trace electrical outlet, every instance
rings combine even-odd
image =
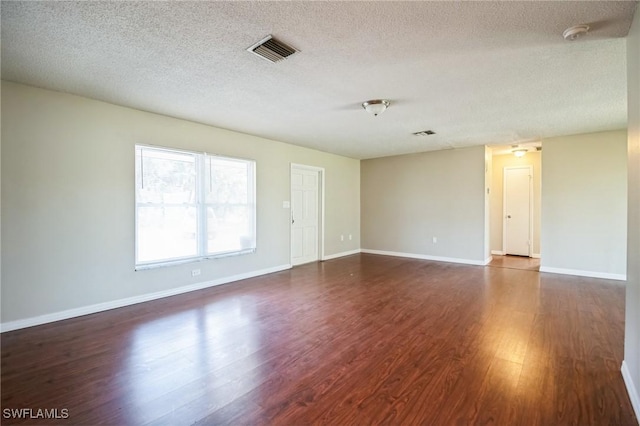
[[[191,272],[192,277],[199,276],[201,274],[201,270],[199,269],[193,269]]]
[[[434,236],[432,239],[432,241],[435,245],[437,242],[437,237]]]

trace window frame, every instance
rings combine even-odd
[[[134,255],[135,271],[199,262],[207,260],[255,253],[257,249],[257,161],[250,159],[230,156],[148,144],[137,143],[134,147],[134,229],[135,236]],[[194,156],[195,168],[195,203],[173,204],[177,206],[186,206],[195,207],[196,213],[196,255],[192,255],[149,261],[138,261],[139,233],[139,206],[160,206],[164,204],[138,201],[138,158],[137,153],[140,148],[142,152],[146,149]],[[206,165],[208,157],[245,163],[248,165],[248,201],[247,206],[250,217],[250,223],[253,230],[253,247],[244,249],[221,252],[213,254],[207,253],[208,232],[207,209],[212,204],[207,202],[205,194]]]

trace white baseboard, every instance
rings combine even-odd
[[[492,255],[491,257],[490,255],[489,257],[485,259],[484,264],[485,266],[489,264],[493,259]]]
[[[637,388],[634,383],[632,379],[625,360],[622,363],[621,370],[622,374],[632,406],[635,412],[637,419],[640,419],[640,395]]]
[[[466,264],[473,265],[484,266],[486,261],[487,260],[475,260],[456,258],[443,257],[409,253],[398,252],[366,249],[361,249],[361,253],[384,255],[390,256],[412,258],[417,259],[438,261],[445,262]]]
[[[333,259],[337,258],[351,255],[360,253],[361,252],[360,248],[355,250],[347,251],[334,254],[330,255],[326,255],[320,260],[324,261]]]
[[[216,279],[211,281],[203,282],[153,293],[146,294],[72,309],[19,320],[11,321],[0,324],[0,332],[5,332],[72,318],[145,302],[176,295],[237,281],[286,270],[293,267],[289,264],[274,267]]]
[[[531,253],[531,258],[541,258],[541,254],[537,253],[538,254],[534,253],[532,255]]]
[[[608,273],[589,271],[568,269],[560,268],[548,267],[540,266],[540,272],[552,273],[570,275],[589,277],[615,280],[626,281],[626,274],[618,274]]]

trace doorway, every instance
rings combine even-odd
[[[541,221],[542,169],[542,144],[537,142],[528,145],[529,151],[523,156],[518,157],[513,154],[514,146],[498,146],[491,149],[491,156],[486,156],[486,174],[485,179],[487,186],[489,224],[484,227],[489,243],[489,251],[487,256],[507,256],[507,251],[517,253],[512,256],[524,256],[536,259],[541,257],[540,247]],[[505,195],[505,173],[514,173],[505,170],[520,169],[524,189],[514,191],[518,195],[524,198],[524,202],[529,204],[529,227],[523,226],[525,237],[519,237],[520,241],[530,242],[521,250],[513,250],[511,243],[508,248],[506,234],[513,234],[511,225],[516,225],[513,211],[508,213],[505,203],[514,199],[510,196]],[[505,229],[509,220],[509,229]],[[532,180],[527,176],[533,176]],[[511,214],[512,218],[506,218]],[[512,180],[508,178],[508,183]]]
[[[504,168],[503,197],[504,195],[503,208],[503,248],[504,254],[531,257],[532,253],[532,236],[533,232],[532,228],[533,182],[533,170],[531,166],[512,166]]]
[[[291,189],[291,262],[293,266],[320,260],[323,252],[323,236],[324,208],[323,204],[324,169],[306,165],[292,164],[290,177]]]

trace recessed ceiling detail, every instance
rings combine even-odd
[[[269,35],[247,49],[249,51],[271,62],[278,62],[287,58],[297,52],[297,50],[275,39],[270,35]]]

